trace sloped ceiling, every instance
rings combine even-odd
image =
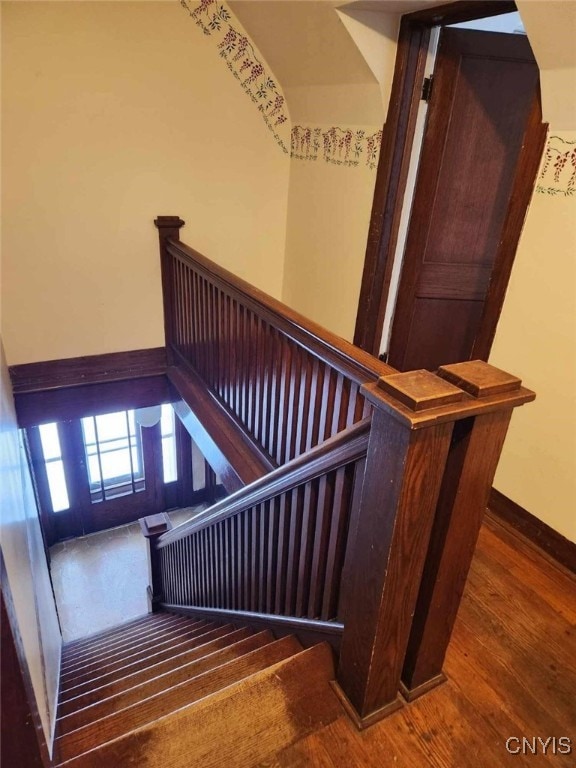
[[[241,0],[233,0],[229,5],[265,57],[283,88],[319,85],[363,84],[376,82],[375,78],[360,52],[351,39],[335,11],[335,4],[330,2],[304,2],[296,0],[288,0],[284,2]]]
[[[351,3],[340,0],[229,0],[230,7],[265,58],[282,88],[293,120],[381,125],[385,117],[394,63],[397,23],[402,13],[441,3],[437,0],[367,0]],[[381,34],[384,48],[375,55],[374,37]]]

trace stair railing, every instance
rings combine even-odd
[[[320,349],[335,348],[323,381],[340,376],[340,391],[348,394],[333,410],[329,434],[309,426],[326,419],[315,411],[328,403],[310,398],[291,417],[298,440],[285,439],[296,447],[281,466],[203,513],[195,520],[151,540],[157,582],[152,590],[165,606],[246,619],[248,623],[268,622],[271,626],[295,628],[331,638],[340,655],[335,688],[360,728],[368,725],[443,681],[442,666],[501,450],[513,408],[534,399],[534,393],[522,387],[519,379],[479,361],[442,366],[436,374],[425,371],[398,373],[384,365],[384,375],[375,372],[379,364],[333,336],[309,338],[311,362]],[[215,282],[233,279],[210,263],[166,236],[163,241],[163,281],[168,297],[167,339],[176,362],[199,368],[207,386],[232,397],[232,406],[247,402],[248,411],[237,410],[239,419],[251,413],[243,388],[250,392],[250,381],[231,370],[213,362],[226,350],[236,350],[237,333],[218,321],[225,296],[204,283],[201,292],[212,321],[204,335],[194,336],[200,318],[189,299],[199,292],[173,276],[184,256],[217,275]],[[262,350],[253,352],[262,362],[252,382],[277,382],[283,395],[258,417],[285,412],[285,399],[298,391],[308,366],[293,368],[285,380],[270,373],[281,320],[270,321],[271,301],[248,286],[245,299],[233,299],[252,313],[253,348],[260,346],[260,311],[273,330]],[[298,360],[306,359],[309,330],[287,313],[288,343],[301,345]],[[234,289],[239,296],[244,290],[236,280]],[[302,434],[315,436],[315,440],[303,440]],[[231,382],[220,380],[229,371]]]
[[[179,229],[185,223],[178,217],[158,217],[155,222],[160,238],[166,345],[170,363],[178,368],[192,369],[277,466],[282,465],[368,415],[370,409],[360,391],[361,386],[394,371],[391,367],[305,318],[211,261],[179,241]]]
[[[156,545],[160,559],[162,607],[191,607],[197,615],[206,609],[228,610],[246,619],[246,612],[259,615],[280,628],[293,626],[299,630],[338,636],[343,629],[338,616],[341,578],[355,490],[361,481],[368,443],[371,418],[367,418],[214,505],[198,517],[162,535]]]

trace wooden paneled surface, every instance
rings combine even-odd
[[[12,366],[9,370],[13,388],[15,393],[30,392],[108,381],[116,381],[164,374],[166,367],[166,352],[164,347],[146,349],[46,361]]]

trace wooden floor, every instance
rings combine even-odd
[[[488,521],[483,528],[445,666],[448,682],[364,732],[358,732],[345,716],[261,764],[261,768],[391,768],[482,768],[554,766],[564,768],[576,766],[576,579],[494,521]],[[541,744],[537,754],[510,754],[505,747],[509,738],[511,750],[521,750],[522,738],[532,739],[555,737],[556,755],[552,739],[544,756]],[[561,754],[568,744],[559,737],[571,739],[571,754]]]

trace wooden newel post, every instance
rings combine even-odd
[[[149,584],[148,588],[149,608],[149,612],[155,612],[158,608],[159,603],[162,601],[163,591],[160,564],[160,555],[158,550],[155,545],[158,538],[164,533],[172,529],[172,524],[167,514],[163,513],[152,515],[139,519],[142,533],[148,541],[149,567]]]
[[[172,325],[173,309],[173,299],[174,293],[173,286],[172,259],[167,250],[167,245],[170,240],[179,241],[179,230],[186,223],[177,216],[159,216],[153,221],[159,232],[159,238],[161,265],[161,271],[164,317],[165,340],[168,362],[170,366],[172,350],[171,346],[174,341],[174,334]]]
[[[519,379],[478,360],[439,368],[438,375],[455,384],[467,393],[472,414],[456,423],[444,477],[403,670],[401,691],[408,700],[412,700],[444,680],[442,667],[464,589],[493,480],[513,409],[534,399],[534,393],[522,387]]]
[[[343,578],[341,616],[344,626],[336,687],[358,725],[363,728],[402,706],[399,690],[409,694],[415,680],[419,686],[431,669],[437,682],[460,597],[449,599],[451,591],[466,577],[479,528],[479,508],[483,513],[512,408],[533,399],[535,394],[521,387],[519,380],[478,361],[443,367],[437,375],[426,371],[392,374],[361,390],[375,407],[362,488],[354,507]],[[448,519],[460,520],[457,526],[446,525]],[[427,663],[440,660],[440,670]],[[437,604],[438,594],[443,594],[445,601]]]
[[[435,510],[450,444],[453,422],[448,419],[438,424],[429,413],[448,408],[463,397],[461,390],[426,370],[391,375],[363,388],[362,392],[374,406],[362,491],[353,515],[343,580],[341,614],[344,626],[336,688],[358,726],[365,727],[403,705],[398,693],[402,668]]]

